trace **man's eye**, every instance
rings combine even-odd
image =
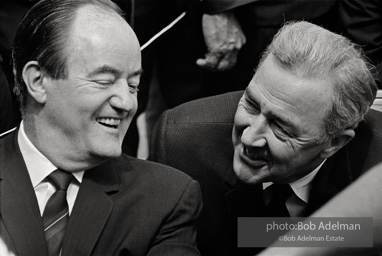
[[[288,131],[287,131],[280,125],[276,122],[274,122],[275,130],[276,128],[276,133],[280,135],[280,134],[285,137],[285,136],[290,137],[291,137],[291,136]]]
[[[258,114],[260,111],[257,105],[247,100],[245,100],[243,106],[244,104],[244,107],[247,111],[248,112],[252,114]]]
[[[130,92],[134,94],[139,92],[139,90],[138,85],[129,85]]]
[[[96,82],[96,83],[104,86],[113,85],[114,83],[114,82],[110,80],[95,80],[97,81],[93,81]]]

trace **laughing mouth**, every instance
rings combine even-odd
[[[266,156],[264,156],[264,153],[257,151],[259,150],[250,149],[252,148],[243,147],[243,153],[246,158],[252,161],[257,162],[261,161],[262,162],[268,162],[269,160],[270,159]]]
[[[96,121],[100,124],[107,127],[115,129],[117,129],[120,123],[121,123],[121,119],[113,118],[97,118]]]

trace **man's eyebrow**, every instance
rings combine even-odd
[[[253,103],[254,103],[258,104],[256,99],[255,98],[255,97],[249,88],[248,86],[245,91],[245,96]]]
[[[296,126],[289,120],[275,115],[273,115],[273,117],[278,123],[282,123],[281,124],[291,128],[297,130]]]
[[[104,73],[110,73],[115,75],[120,73],[120,71],[110,66],[106,65],[99,67],[92,71],[89,75],[91,76]]]
[[[273,119],[279,123],[286,126],[291,128],[297,130],[297,128],[295,124],[288,118],[281,116],[273,112],[268,113],[266,114],[270,114]],[[245,91],[246,96],[247,94],[248,100],[252,103],[250,104],[254,104],[258,105],[258,103],[250,89],[247,87]]]
[[[139,70],[135,71],[130,74],[129,74],[128,78],[134,77],[140,75],[144,74],[143,73],[143,69],[141,67]]]
[[[117,69],[113,67],[106,65],[99,67],[92,71],[89,75],[91,76],[99,74],[108,73],[115,75],[118,75],[122,72]],[[141,67],[140,69],[133,72],[129,74],[128,78],[134,77],[135,76],[140,75],[143,73],[143,69]]]

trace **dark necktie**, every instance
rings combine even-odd
[[[60,170],[56,170],[48,176],[49,181],[56,187],[56,191],[49,199],[45,207],[43,215],[44,229],[48,250],[48,256],[57,256],[59,255],[66,226],[68,222],[69,217],[68,206],[66,198],[67,194],[67,189],[73,177],[71,173],[65,172]]]
[[[286,200],[292,195],[293,191],[289,184],[274,184],[270,186],[272,198],[267,207],[267,213],[266,213],[268,217],[290,217],[289,213],[285,204]]]

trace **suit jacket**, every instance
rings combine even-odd
[[[11,89],[1,67],[2,61],[1,54],[0,56],[0,121],[1,119],[0,126],[0,134],[16,126],[20,121],[19,122],[20,117],[18,109],[16,105],[12,96]]]
[[[262,197],[262,185],[256,185],[249,186],[238,181],[233,171],[233,159],[232,132],[234,116],[238,102],[243,92],[235,92],[202,99],[181,105],[164,113],[159,120],[153,132],[149,159],[172,166],[183,171],[201,183],[204,206],[198,224],[198,247],[202,255],[240,255],[236,250],[236,226],[237,216],[248,217],[263,216],[264,203]],[[307,214],[311,213],[321,206],[364,172],[382,160],[382,113],[371,110],[365,119],[356,130],[356,136],[350,143],[326,161],[314,179]]]
[[[85,172],[68,224],[63,242],[62,255],[158,255],[200,255],[195,246],[196,234],[195,222],[201,210],[201,199],[200,188],[197,182],[186,175],[169,167],[150,162],[136,159],[123,155],[116,159],[108,161],[92,169]],[[43,224],[38,207],[37,200],[24,162],[18,146],[17,130],[0,138],[0,203],[1,223],[0,236],[4,238],[9,247],[16,251],[15,255],[26,256],[34,255],[39,256],[47,255],[46,244],[43,229]]]

